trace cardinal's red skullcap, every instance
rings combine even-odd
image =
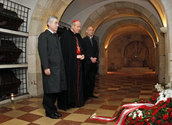
[[[80,21],[76,19],[71,22],[74,23]]]

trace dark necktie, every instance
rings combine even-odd
[[[90,40],[90,42],[93,47],[93,41],[91,37],[89,38]]]

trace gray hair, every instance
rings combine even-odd
[[[58,17],[56,16],[50,16],[47,20],[47,25],[48,27],[48,23],[53,21],[55,19],[59,20],[58,19]]]
[[[75,26],[76,24],[76,22],[80,22],[80,21],[76,19],[77,20],[73,20],[71,26]]]
[[[71,26],[75,26],[76,24],[76,22],[75,22],[71,24]]]

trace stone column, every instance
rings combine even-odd
[[[28,71],[28,91],[31,96],[38,96],[42,95],[43,91],[42,93],[42,77],[40,62],[38,52],[38,48],[37,50],[38,44],[38,37],[41,31],[43,31],[43,29],[40,21],[39,18],[32,19],[32,21],[30,25],[30,26],[32,29],[31,31],[30,29],[28,44],[28,66],[29,64]],[[38,32],[37,28],[41,30]]]
[[[166,65],[167,52],[165,52],[165,49],[167,45],[167,42],[164,41],[166,41],[165,37],[166,39],[166,29],[165,27],[161,27],[160,29],[161,33],[161,36],[159,38],[159,42],[157,44],[158,47],[157,52],[158,50],[157,54],[159,55],[155,56],[159,58],[158,59],[157,61],[159,62],[158,67],[158,77],[159,83],[165,83],[165,81],[167,78],[167,73],[168,75],[167,70],[167,63]]]
[[[160,29],[164,36],[164,43],[163,40],[161,39],[163,41],[159,42],[161,43],[160,48],[160,53],[159,57],[160,55],[160,61],[159,59],[160,63],[160,72],[161,70],[160,75],[162,82],[161,80],[160,83],[165,83],[163,82],[167,83],[169,80],[169,55],[168,57],[169,53],[169,44],[168,40],[169,42],[167,35],[167,27],[161,27]],[[162,77],[161,77],[163,74],[162,75],[163,71],[165,75],[165,80],[162,80]],[[164,50],[163,48],[164,46]],[[163,66],[164,64],[164,68]]]
[[[167,18],[168,23],[167,21],[168,26],[166,29],[165,27],[160,29],[162,30],[160,31],[164,32],[165,38],[165,56],[166,54],[165,61],[166,61],[165,66],[165,83],[169,83],[167,82],[172,81],[172,20],[171,22],[172,18],[172,14],[171,16],[172,10],[172,1],[166,0],[161,0],[161,2],[164,8],[165,12],[164,14],[166,14]]]
[[[98,70],[99,74],[103,75],[106,74],[105,68],[106,62],[105,64],[106,59],[105,54],[106,53],[104,49],[104,47],[99,48],[104,50],[100,51],[98,52],[100,52],[99,57],[99,72]]]

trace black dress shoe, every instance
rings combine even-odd
[[[61,117],[63,115],[58,112],[57,112],[53,114],[57,116],[57,117]]]
[[[53,114],[46,114],[47,117],[54,119],[58,119],[59,117],[57,115]]]

